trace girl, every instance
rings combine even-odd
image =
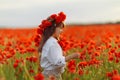
[[[63,57],[63,52],[60,45],[58,43],[59,37],[61,33],[62,32],[64,27],[64,22],[62,21],[64,21],[66,17],[64,13],[62,12],[61,11],[58,15],[54,14],[49,17],[45,20],[43,20],[40,26],[42,31],[42,39],[38,50],[39,52],[40,54],[41,52],[40,64],[43,69],[43,72],[42,72],[45,78],[45,80],[49,80],[50,75],[51,76],[54,76],[55,80],[62,80],[61,75],[64,71],[65,66],[67,61],[69,61],[71,59],[77,58],[79,57],[79,53],[74,53],[65,57],[64,55]]]

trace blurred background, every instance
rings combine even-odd
[[[66,66],[65,72],[63,74],[63,80],[116,80],[120,80],[120,0],[0,0],[0,80],[43,80],[43,75],[41,74],[41,70],[44,70],[39,66],[40,62],[40,59],[38,51],[38,47],[40,44],[42,38],[40,29],[38,26],[41,22],[42,20],[47,18],[49,15],[63,11],[67,16],[65,23],[67,27],[65,27],[64,31],[61,35],[59,42],[60,46],[61,46],[65,56],[71,54],[75,52],[79,52],[80,54],[80,58],[75,60],[70,60]],[[53,77],[52,80],[54,79]]]
[[[67,18],[65,22],[67,24],[92,24],[115,23],[119,23],[120,21],[120,0],[0,0],[0,28],[20,28],[31,28],[35,27],[40,24],[41,20],[45,19],[46,18],[50,15],[54,13],[59,13],[57,12],[63,11],[67,16]]]

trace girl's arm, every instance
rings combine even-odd
[[[78,53],[75,53],[71,54],[65,57],[65,60],[66,62],[72,59],[74,59],[79,58],[80,54]]]

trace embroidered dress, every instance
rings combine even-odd
[[[64,71],[65,66],[66,62],[65,61],[65,57],[63,55],[62,49],[59,44],[58,45],[57,39],[53,38],[55,37],[50,37],[46,42],[43,47],[42,50],[41,58],[40,62],[42,69],[43,67],[43,72],[42,72],[45,77],[47,77],[51,76],[51,75],[56,77],[57,79],[58,80],[62,80],[60,79],[61,77],[61,73],[65,72]]]

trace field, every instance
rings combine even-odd
[[[101,24],[96,25],[90,25],[70,26],[66,26],[63,33],[61,34],[62,40],[61,38],[60,44],[63,50],[64,50],[64,54],[65,56],[70,54],[74,52],[79,52],[80,54],[80,58],[71,60],[66,64],[66,68],[64,73],[62,74],[63,80],[120,80],[120,24]],[[37,49],[38,47],[35,38],[36,40],[37,26],[36,28],[30,29],[0,29],[0,80],[44,80],[44,76],[41,73],[42,69],[39,66],[39,59]]]

